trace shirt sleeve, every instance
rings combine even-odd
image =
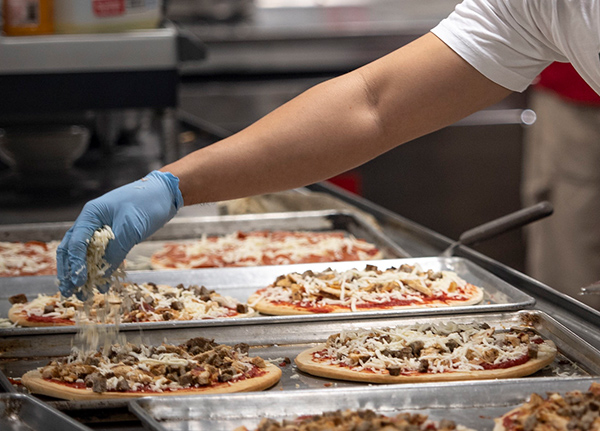
[[[489,79],[510,90],[520,92],[524,91],[540,72],[553,61],[568,61],[555,44],[553,36],[560,25],[560,9],[555,2],[564,0],[464,0],[449,17],[439,23],[432,32],[466,61]]]

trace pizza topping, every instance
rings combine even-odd
[[[382,258],[381,254],[375,246],[363,240],[335,232],[312,232],[260,231],[245,233],[240,231],[220,237],[205,237],[190,243],[169,244],[152,256],[153,262],[162,268],[193,268],[268,265],[353,260],[368,260]]]
[[[95,289],[102,286],[111,285],[119,285],[121,280],[126,276],[121,266],[115,270],[110,276],[105,276],[111,265],[103,258],[110,240],[114,240],[115,236],[110,226],[106,225],[101,228],[96,230],[89,241],[86,256],[87,279],[83,286],[77,287],[77,292],[81,294],[85,300],[93,297]],[[83,271],[84,267],[80,267],[77,271]]]
[[[549,393],[546,399],[537,394],[533,393],[528,402],[506,414],[495,421],[501,423],[506,431],[523,431],[566,430],[590,430],[595,431],[600,430],[600,383],[593,382],[587,392],[575,391],[568,392],[563,395],[556,393]]]
[[[56,274],[56,252],[59,242],[55,241],[47,242],[31,241],[29,242],[0,242],[0,277],[28,276],[41,275],[51,275]]]
[[[438,422],[428,420],[427,416],[422,414],[401,413],[393,417],[384,416],[371,410],[361,410],[355,411],[351,410],[328,412],[317,415],[304,416],[291,420],[278,421],[268,418],[262,419],[255,431],[323,431],[327,430],[346,431],[356,431],[360,430],[373,431],[474,431],[460,425],[456,425],[453,421],[444,419]],[[247,427],[238,427],[233,431],[248,431]]]
[[[310,271],[282,275],[270,286],[257,292],[256,300],[251,303],[255,304],[264,299],[274,303],[292,303],[297,307],[312,308],[338,306],[349,308],[353,310],[409,304],[428,304],[438,302],[468,300],[481,290],[459,277],[456,273],[449,271],[435,272],[431,270],[424,271],[417,265],[404,265],[399,268],[391,268],[384,271],[368,264],[364,270],[352,269],[341,272],[330,269],[317,273]]]
[[[248,357],[248,345],[240,344],[233,347],[216,343],[212,340],[198,337],[179,345],[163,344],[157,347],[127,343],[123,345],[113,344],[105,354],[91,351],[84,352],[75,348],[68,357],[53,361],[48,365],[40,369],[41,376],[45,379],[87,388],[94,392],[128,391],[137,392],[163,392],[233,382],[261,375],[266,364],[260,357]]]
[[[440,324],[438,325],[424,325],[402,326],[379,329],[367,329],[349,330],[330,336],[324,349],[313,354],[315,361],[346,367],[356,371],[365,371],[396,376],[420,373],[441,373],[506,368],[526,362],[531,358],[531,351],[540,352],[548,352],[553,348],[542,339],[531,328],[512,328],[508,332],[498,331],[486,324]]]
[[[111,291],[108,295],[103,295],[95,291],[89,316],[79,315],[85,304],[74,296],[62,298],[59,293],[51,296],[41,294],[30,302],[13,306],[16,313],[24,313],[29,320],[42,317],[50,319],[71,319],[73,323],[76,317],[82,322],[114,323],[118,316],[121,322],[154,322],[174,320],[198,320],[253,315],[255,310],[229,296],[223,296],[212,290],[194,285],[186,287],[181,284],[176,287],[151,283],[124,283],[117,294]],[[106,302],[115,306],[106,308]]]
[[[23,304],[28,302],[27,296],[24,294],[18,294],[12,296],[8,299],[11,304]]]

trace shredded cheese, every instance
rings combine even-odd
[[[283,264],[324,261],[359,260],[377,259],[383,257],[376,246],[365,241],[351,236],[346,237],[343,233],[327,232],[290,232],[280,231],[268,232],[260,231],[247,233],[237,232],[220,237],[209,237],[205,235],[200,239],[191,243],[169,244],[152,256],[153,266],[160,268],[190,268],[240,266],[251,266],[269,264]]]

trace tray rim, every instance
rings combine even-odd
[[[430,261],[445,263],[449,266],[454,265],[464,265],[469,272],[479,272],[504,287],[499,291],[506,289],[510,290],[512,302],[488,304],[483,303],[463,306],[369,311],[342,313],[326,313],[302,315],[280,316],[271,316],[263,315],[245,318],[228,318],[182,321],[132,323],[121,323],[119,327],[121,331],[127,331],[178,328],[195,328],[221,326],[243,326],[257,324],[302,322],[309,321],[337,321],[389,317],[405,317],[431,315],[459,315],[486,312],[501,312],[516,311],[530,308],[535,305],[535,299],[497,276],[463,257],[429,257],[386,259],[371,261],[354,261],[311,264],[275,265],[271,266],[226,268],[212,268],[189,270],[141,271],[130,271],[137,279],[146,275],[150,277],[159,275],[183,273],[190,274],[237,272],[241,273],[267,271],[271,269],[279,269],[290,272],[297,268],[309,266],[313,267],[340,266],[359,267],[369,264],[385,266],[396,265],[406,262],[414,262],[418,263]],[[0,328],[0,336],[17,336],[66,333],[76,333],[80,326],[39,327],[20,327]],[[227,294],[228,287],[215,287],[216,291],[222,294]],[[39,276],[49,280],[53,276]],[[20,277],[12,277],[12,279],[23,279]]]

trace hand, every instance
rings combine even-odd
[[[64,296],[70,296],[87,281],[86,256],[88,245],[95,231],[108,224],[112,229],[116,239],[109,241],[104,258],[111,266],[104,276],[109,276],[119,266],[133,246],[150,236],[171,219],[183,205],[183,199],[179,187],[179,179],[170,173],[153,171],[144,178],[111,191],[102,196],[87,203],[73,225],[65,235],[57,250],[57,273],[59,281],[59,289]]]

